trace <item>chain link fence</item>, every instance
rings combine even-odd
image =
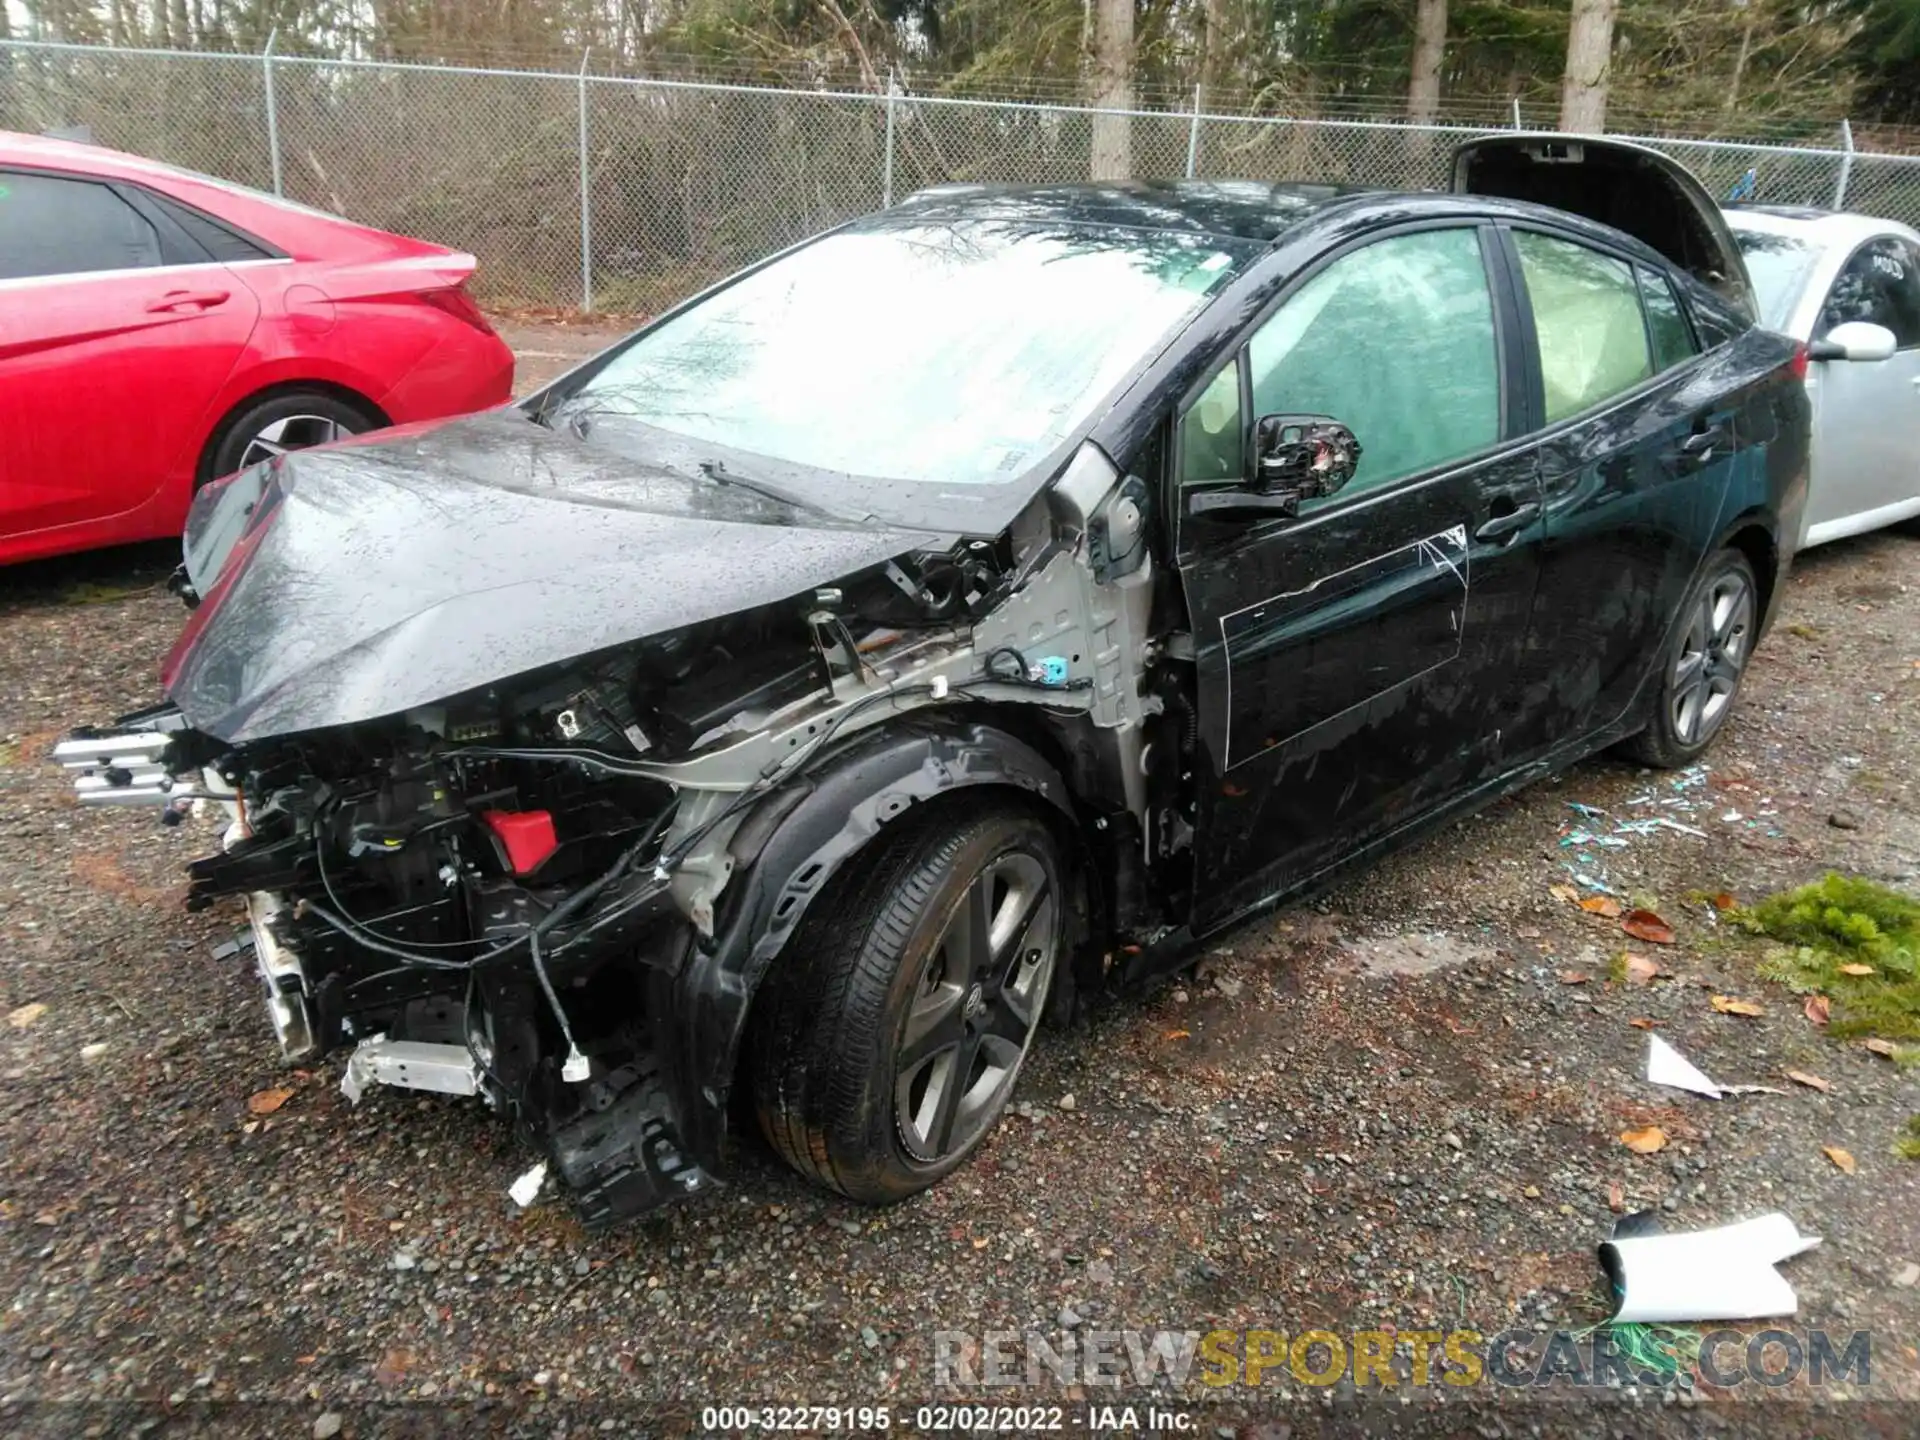
[[[0,128],[69,136],[157,158],[472,252],[481,260],[473,289],[493,304],[651,314],[762,255],[929,185],[952,182],[1039,183],[1087,180],[1095,151],[1121,150],[1136,177],[1302,179],[1393,188],[1441,188],[1455,143],[1486,128],[1382,120],[1251,117],[1162,110],[1106,113],[1072,105],[761,87],[593,74],[481,69],[283,56],[124,49],[29,41],[0,41]],[[1682,161],[1714,192],[1773,203],[1848,208],[1920,225],[1920,157],[1856,150],[1844,124],[1830,146],[1778,145],[1653,136],[1637,137]]]

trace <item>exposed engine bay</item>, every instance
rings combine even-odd
[[[803,810],[814,762],[915,711],[942,711],[918,743],[937,749],[876,803],[901,807],[955,782],[963,718],[1017,708],[1035,744],[1069,760],[1106,799],[1129,870],[1184,848],[1192,818],[1171,795],[1186,722],[1122,674],[1146,654],[1151,571],[1136,506],[1063,543],[1046,507],[1000,538],[896,557],[795,601],[689,625],[378,720],[231,743],[195,729],[173,705],[126,717],[123,733],[80,732],[56,752],[90,802],[225,809],[224,849],[189,866],[191,909],[239,896],[275,1032],[287,1060],[306,1062],[351,1046],[343,1087],[352,1099],[377,1083],[480,1098],[520,1122],[589,1224],[619,1219],[704,1187],[712,1175],[751,986],[810,896],[806,867],[735,881]],[[815,871],[880,822],[822,800],[836,838],[812,852]],[[1101,459],[1055,508],[1084,490],[1110,501],[1116,477]],[[1166,730],[1166,745],[1147,744],[1150,723]],[[1081,802],[1049,794],[1065,813]]]

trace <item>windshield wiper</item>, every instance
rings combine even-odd
[[[701,473],[717,484],[746,491],[781,504],[822,514],[834,514],[830,510],[816,502],[785,489],[763,481],[749,478],[727,468],[723,462],[715,459],[703,459],[697,463]]]

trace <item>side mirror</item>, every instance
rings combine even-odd
[[[1319,415],[1272,415],[1260,418],[1255,431],[1255,470],[1252,486],[1195,493],[1189,502],[1190,513],[1295,515],[1301,502],[1333,494],[1352,479],[1363,449],[1349,427],[1330,417]]]
[[[1837,360],[1872,362],[1888,360],[1897,350],[1897,340],[1892,331],[1883,326],[1868,322],[1854,321],[1834,326],[1823,339],[1811,343],[1808,350],[1809,359],[1818,361]]]

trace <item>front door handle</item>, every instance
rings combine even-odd
[[[174,290],[165,293],[145,307],[148,313],[168,313],[190,309],[206,310],[225,303],[229,298],[229,292],[224,290],[206,290],[202,291]]]
[[[1529,502],[1520,505],[1505,513],[1497,514],[1480,525],[1474,532],[1474,538],[1479,541],[1507,543],[1522,530],[1537,520],[1542,510],[1539,502]]]
[[[1714,425],[1691,433],[1678,444],[1674,458],[1678,461],[1695,465],[1704,464],[1711,460],[1715,449],[1729,438],[1727,429],[1721,425]]]

